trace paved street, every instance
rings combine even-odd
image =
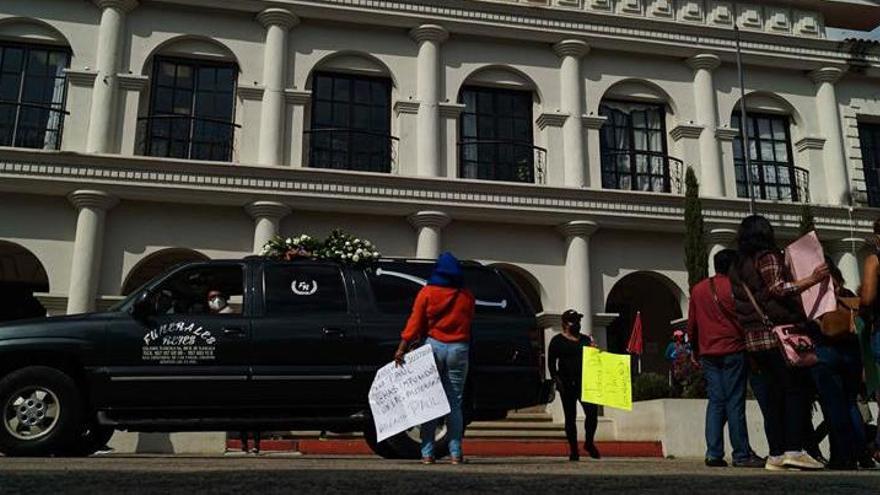
[[[560,459],[490,458],[473,459],[465,466],[440,465],[424,467],[416,463],[365,458],[270,456],[256,458],[214,457],[131,457],[113,456],[83,459],[0,459],[0,494],[53,493],[75,494],[118,493],[128,495],[142,493],[227,493],[231,494],[252,493],[489,493],[522,494],[553,493],[698,493],[702,494],[727,493],[759,494],[782,493],[877,494],[880,490],[880,471],[847,474],[835,473],[769,473],[762,470],[710,469],[693,460],[623,460],[611,459],[573,464]]]

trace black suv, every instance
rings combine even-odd
[[[384,457],[418,457],[418,438],[408,431],[377,445],[367,402],[369,388],[377,369],[391,360],[414,298],[433,268],[431,261],[386,259],[361,269],[320,261],[278,262],[252,256],[243,260],[195,262],[178,266],[150,282],[106,312],[15,322],[0,326],[0,452],[9,455],[90,455],[107,441],[115,430],[159,432],[225,430],[325,430],[333,432],[362,431],[373,450]],[[518,288],[499,270],[468,261],[463,265],[466,282],[477,300],[466,402],[467,420],[503,419],[508,410],[548,403],[553,395],[552,385],[544,379],[543,342],[534,313]],[[231,302],[222,312],[210,307],[207,295],[220,292]]]

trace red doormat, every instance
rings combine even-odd
[[[566,441],[546,440],[515,440],[507,439],[501,440],[465,439],[465,447],[468,455],[475,456],[504,457],[521,457],[544,456],[563,457],[568,456],[568,445]],[[374,455],[372,451],[362,439],[295,439],[293,440],[266,440],[261,442],[261,450],[265,452],[299,452],[305,455]],[[597,447],[604,457],[642,457],[663,458],[662,444],[658,442],[597,442]],[[240,450],[240,440],[227,440],[227,448],[230,452]]]

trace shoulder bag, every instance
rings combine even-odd
[[[780,350],[787,365],[791,367],[810,367],[816,364],[818,359],[813,341],[808,335],[796,333],[796,325],[791,324],[775,326],[758,304],[752,292],[746,284],[741,283],[752,305],[757,312],[766,328],[777,338]]]

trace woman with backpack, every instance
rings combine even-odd
[[[829,271],[826,265],[819,266],[809,277],[794,281],[786,268],[782,252],[777,246],[773,229],[769,221],[761,215],[752,215],[742,220],[738,234],[738,261],[732,273],[736,313],[739,321],[745,332],[746,349],[766,381],[768,389],[767,413],[764,424],[770,451],[765,467],[769,470],[800,469],[818,470],[825,467],[804,451],[805,412],[808,402],[806,391],[810,378],[806,368],[789,367],[781,352],[781,342],[772,329],[777,326],[791,325],[794,333],[806,333],[810,324],[803,310],[799,297],[803,291],[828,279]]]
[[[471,329],[475,308],[475,299],[471,291],[464,287],[463,271],[459,262],[451,253],[446,252],[440,256],[427,283],[416,296],[410,317],[401,335],[401,341],[394,357],[396,364],[403,365],[407,350],[423,341],[431,346],[451,411],[447,417],[450,456],[452,464],[463,464],[462,441],[464,426],[462,401],[468,370]],[[431,421],[421,426],[421,455],[423,464],[435,464],[434,446],[437,421]]]

